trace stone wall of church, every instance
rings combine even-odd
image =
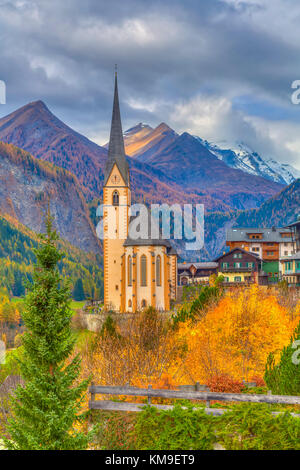
[[[125,310],[129,312],[136,310],[141,310],[146,307],[152,306],[161,311],[165,310],[165,282],[168,282],[165,278],[164,259],[164,247],[144,246],[138,246],[134,247],[125,247],[126,273],[126,293]],[[156,262],[157,256],[160,256],[161,261],[160,280],[160,285],[158,285],[156,273]],[[146,285],[143,285],[142,278],[142,257],[145,257],[146,261]],[[129,257],[131,257],[132,263],[132,281],[130,286],[129,277]]]

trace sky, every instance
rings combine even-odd
[[[241,141],[266,157],[289,163],[300,169],[300,105],[293,104],[291,100],[293,82],[300,79],[300,1],[293,0],[109,0],[0,0],[0,80],[5,81],[7,91],[6,104],[0,104],[0,117],[32,101],[43,100],[53,113],[76,130],[100,144],[108,141],[112,107],[114,64],[118,64],[120,104],[124,130],[140,122],[156,126],[163,121],[179,133],[187,131],[210,141]]]

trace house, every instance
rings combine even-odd
[[[223,275],[225,283],[245,284],[256,283],[261,285],[265,285],[268,283],[266,274],[262,270],[262,266],[263,262],[259,255],[253,252],[237,247],[228,252],[218,257],[215,261],[218,265],[218,275]]]
[[[213,274],[217,274],[218,263],[214,262],[198,262],[196,263],[178,263],[178,277],[179,285],[184,285],[196,283],[206,283],[209,281],[209,277]]]
[[[294,242],[291,227],[279,228],[273,227],[271,228],[232,228],[227,230],[226,235],[226,245],[230,247],[231,250],[237,247],[244,249],[244,250],[258,255],[262,260],[262,270],[268,274],[269,282],[278,282],[281,275],[281,263],[278,261],[282,258],[292,254],[294,250]]]
[[[282,279],[287,281],[289,285],[300,286],[300,251],[298,251],[298,252],[288,257],[284,258],[281,259],[280,262],[282,266]]]
[[[115,88],[110,138],[104,178],[103,199],[103,243],[104,265],[104,301],[105,309],[123,312],[135,312],[149,306],[153,307],[159,310],[169,310],[171,300],[176,298],[177,292],[177,255],[169,240],[144,238],[132,239],[129,235],[129,225],[132,220],[128,218],[131,205],[131,191],[129,166],[125,154],[118,95],[117,74],[115,74]]]

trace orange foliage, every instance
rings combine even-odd
[[[225,374],[220,374],[222,375],[218,375],[214,376],[208,380],[207,385],[208,386],[210,391],[212,392],[231,393],[241,393],[244,386],[242,381],[236,380],[235,380],[231,377],[230,376]]]
[[[215,307],[208,311],[205,317],[195,325],[183,324],[179,331],[179,337],[184,339],[188,346],[188,352],[182,365],[178,379],[183,381],[207,383],[212,377],[226,374],[237,380],[246,379],[254,375],[263,376],[266,360],[269,353],[280,350],[288,343],[295,326],[299,320],[299,314],[291,317],[287,309],[279,304],[275,295],[270,295],[257,286],[253,286],[249,289],[243,289],[233,292],[228,292]]]

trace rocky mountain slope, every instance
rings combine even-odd
[[[0,142],[0,210],[1,214],[7,214],[36,232],[40,232],[43,228],[42,216],[49,199],[51,212],[55,218],[56,227],[60,233],[61,237],[85,251],[99,253],[101,249],[94,227],[90,220],[87,206],[76,177],[64,169],[56,167],[48,162],[41,161],[33,157],[27,152],[12,145]]]
[[[258,176],[249,174],[237,169],[233,169],[209,151],[198,139],[187,133],[179,135],[163,123],[154,129],[141,124],[125,132],[124,136],[126,152],[132,155],[135,160],[146,163],[168,175],[177,184],[188,190],[196,191],[200,188],[215,197],[221,199],[232,208],[243,209],[257,207],[267,198],[282,189],[282,185]]]
[[[263,177],[272,181],[278,182],[282,184],[290,184],[298,178],[300,177],[300,171],[288,164],[280,163],[273,159],[269,158],[264,158],[248,146],[241,142],[230,143],[226,141],[216,143],[212,143],[195,136],[207,149],[232,168],[239,169],[247,173]]]

